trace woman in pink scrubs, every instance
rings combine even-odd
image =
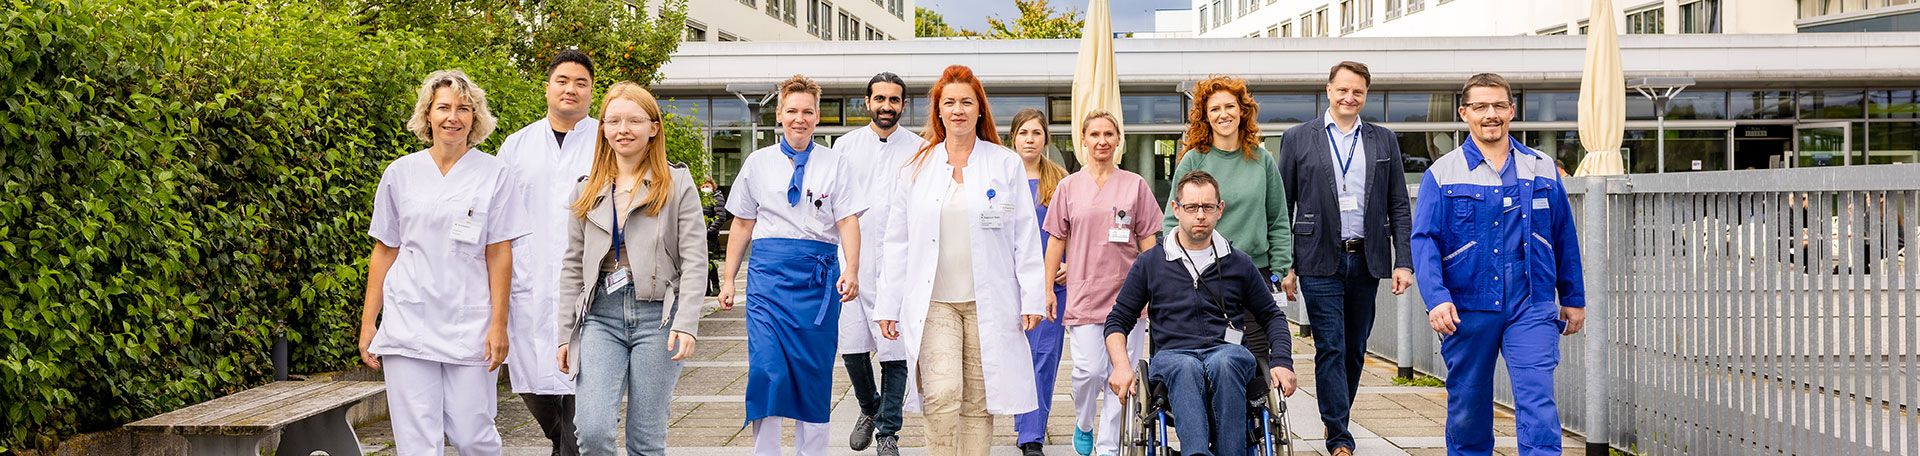
[[[1067,276],[1067,303],[1064,318],[1073,355],[1072,391],[1076,413],[1075,448],[1081,455],[1118,453],[1118,431],[1122,421],[1120,401],[1106,387],[1109,362],[1104,346],[1104,324],[1129,268],[1141,252],[1153,248],[1163,214],[1144,177],[1117,167],[1123,141],[1119,123],[1109,112],[1096,111],[1088,114],[1081,123],[1083,169],[1059,181],[1042,228],[1053,237],[1047,248],[1046,277],[1055,277],[1063,261],[1073,264]],[[1140,341],[1145,339],[1143,324],[1129,336],[1129,356],[1142,358]]]

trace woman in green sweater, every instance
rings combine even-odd
[[[1262,147],[1258,125],[1258,106],[1241,79],[1224,76],[1213,76],[1198,83],[1195,88],[1189,123],[1173,175],[1179,176],[1194,170],[1206,171],[1216,177],[1225,209],[1216,228],[1235,248],[1249,254],[1271,285],[1291,267],[1292,256],[1291,213],[1274,158]],[[1249,319],[1243,329],[1246,339],[1244,343],[1264,366],[1268,357],[1264,328]],[[1169,210],[1163,222],[1169,233],[1177,226],[1177,221]]]

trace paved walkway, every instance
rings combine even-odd
[[[697,352],[682,370],[670,416],[669,453],[676,455],[746,455],[752,444],[751,432],[742,427],[747,369],[744,308],[731,311],[716,311],[703,319]],[[1352,415],[1359,455],[1444,455],[1445,391],[1439,388],[1393,386],[1394,365],[1381,359],[1369,359]],[[1324,434],[1314,402],[1312,340],[1297,337],[1294,342],[1296,368],[1300,374],[1301,389],[1288,401],[1290,427],[1298,436],[1295,454],[1324,454]],[[518,397],[506,390],[503,375],[498,422],[509,455],[548,455],[545,439]],[[1069,396],[1070,353],[1058,378],[1049,428],[1048,455],[1072,456],[1072,402]],[[859,408],[852,396],[843,369],[836,368],[830,447],[833,454],[856,454],[845,447]],[[363,443],[371,454],[393,454],[389,424],[382,422],[360,428]],[[904,455],[924,454],[924,420],[910,413],[900,434]],[[1516,455],[1512,413],[1496,410],[1497,454]],[[994,455],[1017,455],[1011,417],[996,417],[995,441],[1005,444],[994,449]],[[1569,433],[1563,446],[1568,455],[1584,455],[1584,442]]]

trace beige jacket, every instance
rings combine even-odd
[[[621,227],[625,237],[624,253],[631,267],[633,295],[637,301],[653,300],[664,301],[661,327],[697,336],[707,282],[709,256],[701,203],[690,174],[685,168],[669,168],[672,185],[669,200],[658,216],[646,217],[643,205],[634,207]],[[611,185],[598,190],[597,200],[585,218],[570,217],[569,240],[560,276],[558,310],[559,340],[577,345],[585,316],[590,314],[596,286],[601,279],[600,265],[609,256],[612,245],[612,189]],[[578,366],[579,350],[570,350],[569,365]],[[575,188],[573,201],[586,190],[584,181]]]

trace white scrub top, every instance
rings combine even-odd
[[[428,151],[415,152],[395,160],[384,171],[376,192],[369,234],[385,245],[400,250],[385,279],[381,323],[368,351],[377,355],[393,355],[458,365],[485,365],[485,333],[490,321],[491,293],[485,263],[485,246],[526,236],[530,230],[519,209],[524,206],[514,177],[502,160],[476,150],[467,151],[443,176]],[[456,224],[472,224],[479,242],[459,242],[454,235]]]
[[[519,179],[525,202],[523,212],[532,232],[513,243],[514,264],[510,323],[509,377],[513,392],[552,395],[574,394],[574,386],[568,375],[559,372],[556,360],[558,348],[557,327],[558,276],[567,245],[572,191],[590,170],[599,133],[597,120],[588,117],[577,123],[572,131],[566,134],[564,144],[555,141],[552,124],[544,118],[510,135],[499,150],[498,155]]]
[[[793,163],[782,153],[778,144],[754,151],[743,163],[728,199],[727,210],[739,218],[756,220],[751,239],[776,238],[811,240],[839,245],[839,237],[834,223],[846,217],[859,215],[868,207],[861,193],[864,187],[852,179],[850,166],[838,152],[816,142],[807,165],[799,205],[788,205],[787,192],[794,168]]]

